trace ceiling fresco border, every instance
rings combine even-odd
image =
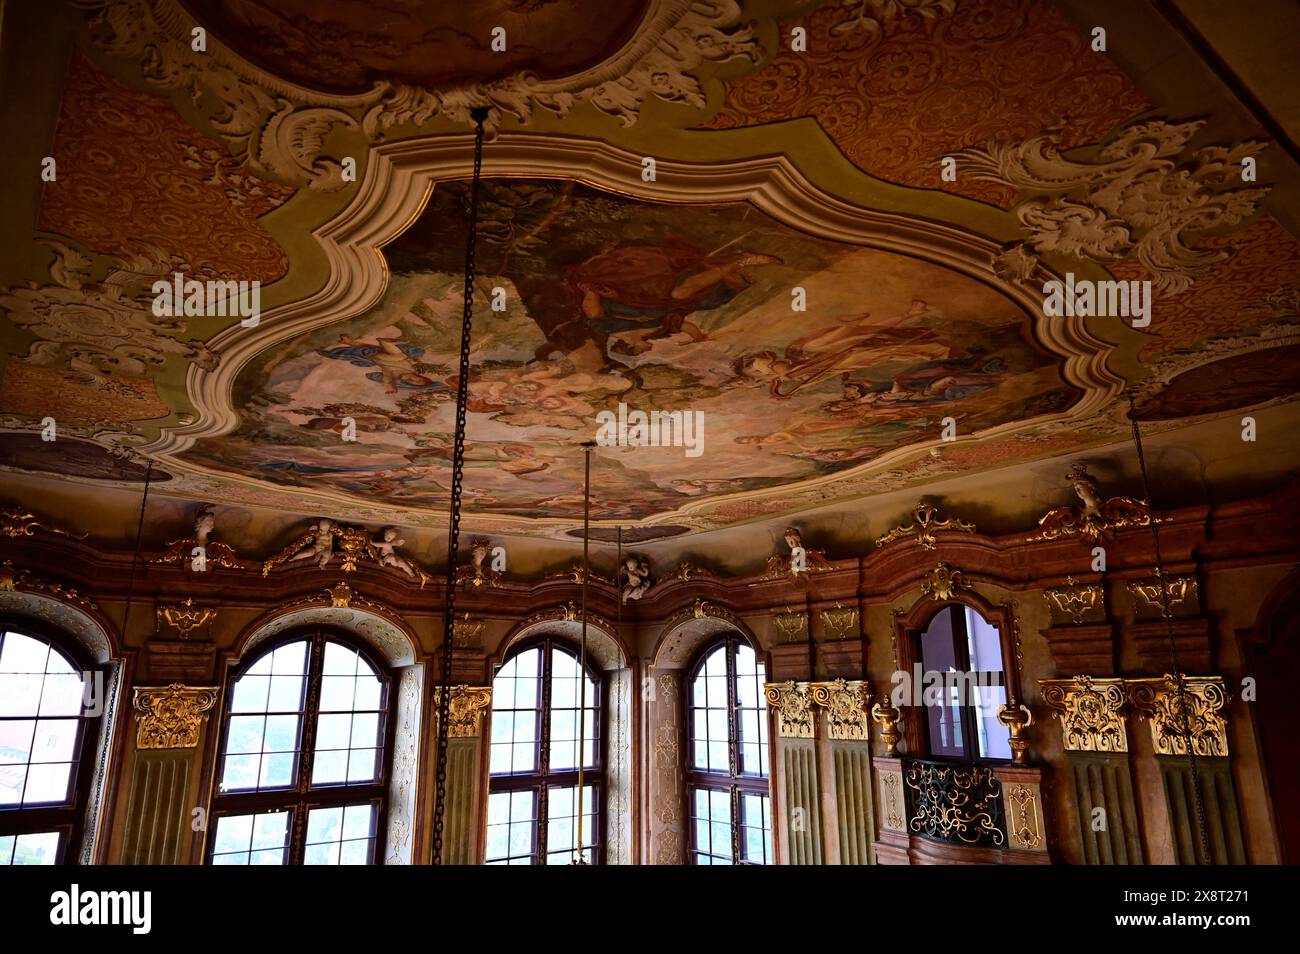
[[[484,177],[563,178],[633,198],[665,204],[749,203],[780,223],[822,239],[896,253],[965,274],[1010,299],[1035,321],[1035,340],[1063,361],[1062,377],[1085,392],[1072,411],[1000,425],[964,439],[969,442],[994,438],[1037,425],[1068,424],[1092,418],[1119,393],[1124,382],[1105,366],[1114,346],[1095,336],[1083,322],[1046,318],[1041,309],[1041,285],[1027,279],[1014,283],[999,277],[994,265],[1002,244],[947,224],[858,207],[821,191],[788,160],[779,156],[705,165],[660,161],[656,182],[641,181],[641,156],[596,140],[502,133],[484,160]],[[237,374],[260,352],[310,331],[362,314],[380,303],[388,284],[388,268],[381,248],[406,230],[423,210],[437,182],[465,179],[468,136],[441,136],[376,146],[356,196],[347,208],[312,233],[329,264],[329,277],[314,295],[268,309],[257,330],[231,325],[206,343],[218,360],[187,368],[186,389],[200,419],[188,426],[164,429],[158,440],[138,448],[177,469],[261,487],[266,484],[182,461],[180,456],[200,438],[229,433],[240,423],[233,396]],[[696,528],[705,526],[699,518],[719,504],[790,496],[793,492],[887,470],[900,461],[941,443],[937,436],[933,442],[896,449],[859,468],[778,487],[708,498],[637,521],[636,527],[683,521]],[[568,530],[571,520],[478,514],[485,529]],[[356,506],[363,502],[347,494],[276,487],[297,498]],[[428,509],[393,507],[389,513],[430,515]]]

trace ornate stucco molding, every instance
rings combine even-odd
[[[0,507],[0,536],[12,539],[34,536],[36,531],[78,539],[84,539],[86,534],[74,534],[56,525],[47,523],[21,507]]]
[[[1082,463],[1076,463],[1065,477],[1082,503],[1081,507],[1068,506],[1055,508],[1038,520],[1041,530],[1035,539],[1048,540],[1077,536],[1091,544],[1109,538],[1117,530],[1149,526],[1154,523],[1167,522],[1169,518],[1154,516],[1146,502],[1123,496],[1112,497],[1103,500],[1098,483]]]
[[[450,687],[451,696],[449,705],[450,711],[448,734],[450,738],[468,738],[477,737],[481,734],[483,714],[491,704],[492,692],[491,687],[471,687],[463,684]],[[442,687],[433,687],[433,704],[435,713],[440,710]]]
[[[1045,703],[1062,725],[1064,748],[1068,751],[1087,751],[1120,753],[1128,751],[1127,732],[1123,712],[1128,696],[1121,678],[1094,678],[1081,674],[1072,679],[1040,679],[1038,683]]]
[[[735,0],[652,0],[637,32],[616,53],[599,64],[566,78],[542,79],[526,69],[499,80],[430,89],[384,79],[360,94],[333,94],[313,90],[275,76],[249,63],[209,33],[205,52],[191,49],[191,32],[198,24],[178,0],[77,0],[90,14],[91,40],[108,55],[138,62],[143,79],[164,93],[183,93],[196,103],[212,105],[209,121],[249,167],[271,178],[329,193],[345,187],[341,163],[323,153],[326,138],[336,126],[359,131],[374,143],[400,126],[423,125],[439,115],[468,124],[472,107],[490,107],[486,127],[491,135],[507,115],[527,124],[539,106],[561,116],[584,102],[630,126],[635,123],[645,100],[651,97],[704,108],[706,96],[694,73],[704,62],[743,57],[756,63],[762,51]]]
[[[1164,580],[1164,595],[1162,599],[1160,579],[1154,578],[1132,581],[1126,583],[1126,588],[1143,609],[1164,615],[1166,599],[1170,612],[1194,602],[1198,596],[1198,583],[1196,577],[1189,575],[1166,576]]]
[[[1077,582],[1070,576],[1065,580],[1065,586],[1050,588],[1043,591],[1044,599],[1050,610],[1059,615],[1067,616],[1076,624],[1082,624],[1087,616],[1100,610],[1104,613],[1104,592],[1101,584],[1086,584]]]
[[[1007,250],[1003,267],[1026,275],[1039,256],[1054,253],[1097,262],[1116,262],[1135,257],[1151,273],[1154,287],[1165,296],[1187,291],[1197,274],[1228,256],[1224,250],[1198,247],[1197,234],[1240,224],[1253,216],[1270,187],[1242,184],[1241,159],[1256,155],[1267,143],[1249,140],[1230,147],[1205,146],[1190,152],[1186,147],[1205,121],[1174,123],[1156,120],[1131,124],[1098,151],[1095,161],[1077,161],[1064,158],[1053,136],[1036,136],[1018,144],[997,144],[958,151],[957,160],[973,177],[1019,188],[1024,196],[1015,211],[1027,236],[1024,245]]]
[[[841,678],[830,682],[819,682],[810,684],[810,696],[812,702],[826,709],[827,736],[833,740],[845,740],[864,741],[869,738],[869,712],[873,691],[870,682],[863,680],[846,680]]]
[[[217,609],[210,607],[196,607],[192,598],[188,598],[181,604],[161,604],[156,607],[156,619],[158,631],[162,631],[165,626],[175,631],[181,640],[188,640],[196,632],[217,618]]]
[[[782,683],[769,683],[764,686],[766,700],[769,707],[777,713],[779,735],[784,738],[814,738],[814,719],[809,684],[787,681]]]
[[[882,547],[898,540],[913,537],[921,548],[933,551],[937,545],[936,531],[948,531],[968,533],[976,533],[976,527],[955,517],[937,519],[938,508],[920,501],[914,511],[914,523],[903,524],[893,528],[876,539],[876,547]]]
[[[820,611],[820,617],[825,633],[831,638],[842,640],[858,636],[858,610],[854,607],[844,607],[837,601],[834,607]]]
[[[961,570],[955,570],[948,564],[939,561],[926,575],[921,587],[923,594],[927,597],[937,600],[950,600],[958,590],[969,588]]]
[[[1149,721],[1155,750],[1158,755],[1187,755],[1189,736],[1193,754],[1204,757],[1225,757],[1229,754],[1225,718],[1220,714],[1229,699],[1223,678],[1219,676],[1178,676],[1167,674],[1159,678],[1126,680],[1131,700],[1140,717]]]
[[[790,643],[807,641],[808,635],[808,617],[806,613],[788,607],[786,612],[777,614],[772,617],[774,627],[781,638],[781,642]]]
[[[164,687],[135,687],[133,697],[134,714],[137,721],[136,748],[141,749],[179,749],[196,747],[209,711],[214,707],[219,691],[218,687],[192,687],[174,683]]]

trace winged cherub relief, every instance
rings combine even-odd
[[[333,520],[322,518],[315,523],[311,529],[299,537],[278,554],[265,562],[263,568],[263,576],[268,575],[272,567],[279,564],[308,559],[313,560],[323,569],[333,557],[335,537],[341,532]]]

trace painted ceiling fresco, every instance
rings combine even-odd
[[[698,456],[681,447],[597,447],[602,479],[593,512],[603,518],[640,519],[706,497],[778,486],[852,468],[905,445],[935,439],[944,416],[973,431],[1065,410],[1078,395],[1058,373],[1057,360],[1032,344],[1029,317],[996,291],[952,271],[886,252],[823,241],[782,226],[746,204],[683,206],[640,202],[566,181],[490,180],[485,184],[478,261],[481,301],[502,287],[508,307],[498,314],[481,307],[475,320],[469,403],[466,497],[478,511],[533,518],[581,513],[579,443],[596,437],[596,414],[627,409],[699,412],[704,440]],[[392,272],[386,297],[378,309],[263,353],[237,380],[235,406],[242,408],[242,426],[231,435],[203,440],[184,459],[216,470],[248,469],[276,483],[322,487],[403,506],[437,506],[447,497],[460,321],[466,184],[439,185],[418,223],[384,251]],[[801,287],[816,307],[797,311],[791,306],[793,288]],[[339,439],[345,416],[356,421],[357,441]]]
[[[199,316],[158,320],[150,311],[150,283],[179,269],[200,278],[261,281],[272,316],[342,281],[316,236],[359,202],[378,149],[465,141],[470,105],[489,106],[489,169],[511,136],[528,136],[556,152],[588,142],[681,164],[698,175],[777,160],[793,191],[984,243],[975,266],[935,253],[930,263],[793,230],[743,201],[722,205],[657,204],[542,162],[489,182],[480,258],[466,486],[472,513],[500,516],[491,529],[565,539],[580,517],[580,442],[594,437],[596,413],[618,408],[704,411],[704,450],[598,448],[597,536],[622,523],[627,541],[675,537],[827,507],[865,506],[874,496],[1028,462],[1062,458],[1127,440],[1126,384],[1152,437],[1249,408],[1295,408],[1300,276],[1295,157],[1185,38],[1128,4],[1098,12],[1082,0],[608,0],[503,0],[448,6],[401,0],[78,0],[82,24],[44,4],[24,7],[27,62],[67,65],[34,72],[49,89],[0,92],[28,161],[57,160],[58,181],[6,179],[0,211],[0,428],[6,436],[0,467],[85,482],[137,483],[140,464],[121,464],[123,447],[155,460],[161,496],[434,528],[444,520],[465,217],[464,186],[439,183],[424,213],[365,223],[386,236],[412,224],[384,249],[388,285],[367,286],[368,311],[323,315],[294,338],[232,348],[221,322]],[[1142,330],[1094,324],[1064,344],[1022,309],[1049,270],[1157,283],[1153,323]],[[1087,26],[1095,16],[1109,26],[1110,52],[1092,51]],[[34,438],[47,416],[58,420],[62,454]],[[957,420],[963,441],[930,447],[945,416]],[[192,27],[203,24],[219,42],[202,54],[190,46]],[[1241,158],[1259,159],[1259,181],[1240,179]],[[808,290],[808,312],[790,311],[794,285]],[[938,175],[942,156],[959,157],[955,181]],[[491,51],[491,27],[506,27],[508,50]],[[507,290],[504,313],[485,307],[495,286]],[[786,42],[795,26],[807,29],[805,52]],[[356,421],[357,441],[341,440],[343,417]],[[343,176],[343,158],[354,158],[361,183]],[[210,376],[222,400],[199,392]]]

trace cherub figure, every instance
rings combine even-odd
[[[268,575],[271,568],[278,564],[314,558],[320,568],[327,566],[334,554],[334,540],[341,532],[333,520],[321,517],[313,528],[298,538],[278,554],[265,562],[263,566],[263,576]]]
[[[396,547],[405,545],[405,540],[398,536],[399,530],[394,527],[388,527],[383,530],[380,537],[372,541],[372,545],[379,554],[379,562],[382,566],[395,568],[409,576],[413,577],[417,575],[415,569],[407,559],[396,553]]]
[[[788,527],[783,534],[783,539],[790,552],[788,558],[776,553],[768,559],[763,579],[774,579],[788,574],[798,583],[802,583],[810,572],[830,569],[830,564],[822,551],[809,550],[804,547],[800,531],[794,527]]]
[[[1087,472],[1085,465],[1077,463],[1066,476],[1074,491],[1082,503],[1082,507],[1061,507],[1051,510],[1040,519],[1040,539],[1055,539],[1067,536],[1077,536],[1094,543],[1101,539],[1109,539],[1117,529],[1145,526],[1168,519],[1153,517],[1147,503],[1130,497],[1116,496],[1103,501],[1097,480]]]
[[[622,601],[639,600],[653,585],[650,568],[649,560],[645,557],[637,555],[629,555],[623,560],[622,573],[624,579],[622,590]]]

